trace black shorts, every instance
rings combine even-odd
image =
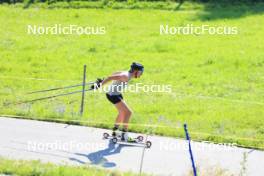
[[[120,102],[123,98],[124,97],[120,94],[121,95],[112,95],[106,94],[107,99],[113,104],[116,104]]]

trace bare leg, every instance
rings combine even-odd
[[[118,116],[116,120],[116,124],[119,123],[119,124],[122,123],[123,125],[124,130],[126,131],[128,130],[128,126],[129,120],[132,114],[132,112],[124,101],[122,99],[122,101],[116,104],[115,105],[119,112]]]
[[[123,121],[123,117],[122,113],[119,112],[116,119],[115,124],[116,126],[120,126],[121,125]]]
[[[115,105],[118,111],[118,115],[117,115],[115,123],[115,126],[119,126],[122,125],[125,113],[124,115],[124,112],[122,110],[122,105],[119,104],[120,102],[116,104]]]

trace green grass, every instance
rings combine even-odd
[[[76,120],[78,124],[101,127],[111,128],[116,116],[116,110],[106,99],[104,94],[89,92],[86,97],[85,115],[81,118],[78,114],[80,103],[80,94],[76,95],[28,104],[7,107],[3,104],[50,95],[46,93],[37,95],[24,95],[30,91],[80,83],[82,79],[82,66],[87,63],[88,80],[93,80],[98,77],[104,77],[117,70],[127,70],[131,62],[135,60],[143,63],[146,68],[142,79],[133,81],[133,83],[140,82],[147,84],[171,84],[173,93],[169,94],[163,93],[127,93],[123,96],[134,112],[131,122],[133,124],[156,124],[161,126],[157,128],[152,128],[135,125],[131,125],[131,131],[145,132],[149,130],[156,134],[178,137],[184,137],[182,125],[187,122],[192,138],[196,140],[207,140],[215,142],[221,142],[236,143],[247,147],[264,148],[264,86],[263,81],[264,77],[263,30],[264,21],[263,6],[258,5],[252,6],[211,8],[205,5],[197,9],[176,11],[154,10],[123,10],[101,9],[57,9],[33,8],[23,9],[19,7],[7,6],[0,6],[0,23],[4,26],[0,28],[0,114],[22,115],[31,118],[69,121]],[[28,24],[45,25],[61,24],[65,25],[74,24],[85,26],[106,26],[107,34],[102,36],[51,35],[39,36],[27,35],[26,28]],[[237,26],[240,34],[227,36],[215,35],[163,36],[159,35],[159,24],[168,24],[172,26],[191,24],[198,26],[205,24],[216,26],[220,25]],[[48,80],[36,80],[27,78],[45,78]]]
[[[133,176],[137,175],[129,172],[123,173],[116,171],[109,171],[104,169],[100,169],[95,167],[87,166],[82,166],[76,167],[78,166],[61,165],[57,165],[49,163],[42,163],[39,161],[31,161],[19,160],[15,160],[0,158],[0,174],[12,175],[27,176],[63,176],[116,176]]]
[[[28,161],[24,160],[14,160],[2,158],[0,158],[0,174],[12,175],[23,176],[75,176],[134,176],[139,175],[131,172],[127,172],[111,171],[104,169],[100,169],[96,167],[92,167],[88,165],[84,166],[57,165],[50,163],[43,163],[39,161],[35,160]],[[225,170],[217,167],[207,168],[206,170],[200,169],[198,166],[197,171],[198,173],[202,174],[218,176],[232,176],[232,174]],[[188,174],[185,175],[187,176],[192,176],[193,174],[192,170],[189,170]],[[147,176],[146,174],[142,174],[143,176]]]

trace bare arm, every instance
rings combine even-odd
[[[103,85],[111,81],[115,80],[125,82],[127,82],[129,78],[128,77],[127,75],[122,74],[122,72],[117,72],[115,73],[103,80],[102,85]]]

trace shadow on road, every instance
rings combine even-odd
[[[107,156],[117,154],[121,152],[122,148],[126,146],[133,147],[135,146],[120,144],[113,144],[113,143],[109,141],[108,147],[105,149],[101,150],[91,153],[87,154],[79,153],[75,153],[75,155],[86,157],[91,163],[89,164],[98,165],[99,165],[106,168],[115,167],[116,165],[116,163],[109,161],[104,157]],[[81,164],[85,164],[86,162],[76,158],[68,158],[72,161],[75,161]]]

